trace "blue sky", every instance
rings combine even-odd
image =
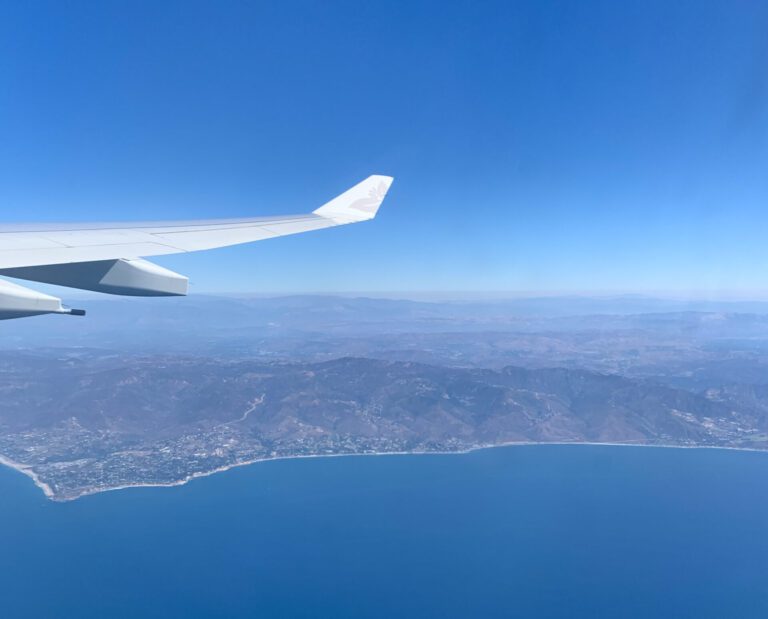
[[[288,292],[342,291],[661,292],[677,295],[766,296],[768,279],[768,4],[760,1],[450,2],[14,2],[0,6],[0,203],[5,221],[152,219],[241,216],[309,211],[371,173],[391,174],[397,179],[376,222],[206,253],[163,258],[157,262],[191,276],[195,291]]]

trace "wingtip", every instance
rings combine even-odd
[[[369,220],[375,217],[394,179],[390,176],[382,175],[372,175],[313,212],[316,214],[345,223]]]
[[[386,183],[390,186],[394,179],[394,177],[386,175],[370,175],[367,180],[376,179]]]

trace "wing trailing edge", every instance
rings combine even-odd
[[[375,217],[393,181],[390,176],[372,175],[312,212],[302,215],[219,220],[121,224],[39,224],[0,226],[0,275],[26,280],[112,294],[138,296],[177,296],[187,294],[188,278],[142,259],[145,257],[207,250],[369,220]],[[56,298],[0,280],[0,319],[49,313],[82,315],[81,310],[69,310]]]

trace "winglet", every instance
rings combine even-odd
[[[321,207],[314,211],[314,214],[343,223],[350,223],[368,220],[374,218],[394,178],[388,176],[372,175]]]

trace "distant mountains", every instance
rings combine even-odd
[[[265,458],[356,453],[453,451],[518,442],[611,442],[632,444],[705,445],[763,448],[767,427],[754,409],[738,411],[721,398],[642,380],[575,369],[529,369],[509,367],[498,370],[458,368],[360,358],[343,358],[321,363],[271,363],[178,356],[128,357],[74,353],[65,355],[5,354],[0,357],[0,454],[35,473],[54,498],[65,499],[115,487],[145,484],[171,484],[234,465]]]
[[[77,301],[89,311],[84,319],[56,316],[36,320],[0,321],[0,349],[89,346],[145,352],[188,350],[197,353],[202,345],[234,349],[243,343],[255,348],[262,339],[306,337],[323,341],[380,335],[505,332],[510,333],[566,333],[594,331],[642,330],[647,335],[662,334],[768,337],[768,302],[732,302],[674,301],[632,296],[603,298],[571,297],[447,302],[328,296],[255,297],[251,298],[193,296],[186,298],[100,298]]]

